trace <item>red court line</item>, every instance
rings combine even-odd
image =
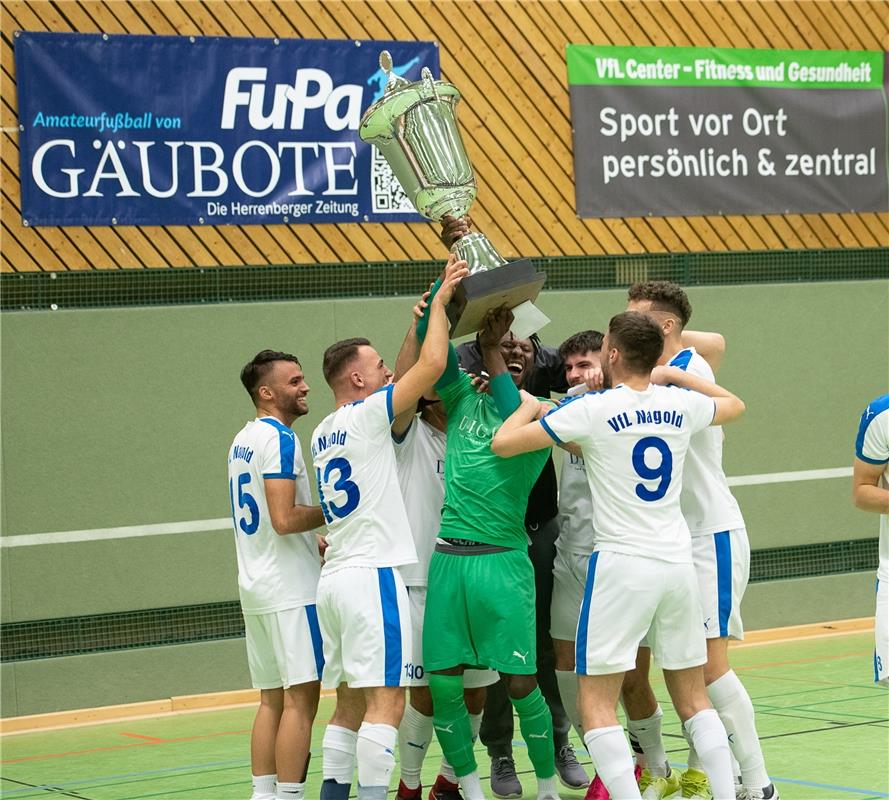
[[[149,736],[128,732],[121,732],[120,735],[134,738],[139,739],[146,740],[152,743],[163,743],[169,740],[156,737]]]
[[[63,752],[29,756],[18,758],[1,760],[0,764],[11,764],[49,759],[83,755],[102,752],[109,752],[140,747],[153,746],[160,744],[170,744],[225,736],[250,734],[250,729],[239,731],[226,731],[187,737],[164,739],[154,739],[150,737],[143,737],[149,740],[130,744]]]

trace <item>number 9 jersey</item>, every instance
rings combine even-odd
[[[265,494],[265,479],[295,480],[295,504],[312,505],[309,481],[298,440],[292,430],[274,417],[262,417],[251,421],[236,435],[228,454],[229,489],[237,552],[239,591],[243,614],[266,614],[314,604],[320,570],[320,559],[314,531],[297,534],[279,535],[272,526]]]
[[[313,431],[311,449],[320,502],[326,522],[328,547],[325,553],[325,575],[346,566],[393,567],[416,563],[416,552],[398,481],[395,454],[391,436],[393,413],[391,397],[393,386],[388,385],[363,400],[343,405],[327,416]]]
[[[644,391],[636,391],[622,384],[612,389],[584,394],[566,402],[541,419],[541,423],[556,442],[574,442],[580,445],[595,502],[593,514],[597,550],[644,556],[679,563],[692,563],[691,537],[679,506],[683,467],[691,435],[707,427],[713,421],[715,402],[702,394],[678,388],[651,385]]]

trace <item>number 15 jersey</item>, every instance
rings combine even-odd
[[[565,403],[542,418],[541,424],[557,442],[576,442],[582,449],[587,475],[596,501],[593,513],[597,550],[645,556],[672,562],[692,563],[690,531],[681,513],[680,498],[683,466],[691,435],[709,425],[715,413],[715,401],[701,394],[679,388],[650,385],[645,391],[636,391],[622,384],[613,389],[585,394]]]
[[[327,525],[327,547],[323,572],[328,573],[347,566],[394,567],[415,563],[417,558],[412,536],[398,481],[395,455],[390,428],[393,420],[392,397],[393,385],[389,385],[360,401],[341,406],[325,418],[313,431],[311,449],[321,505]]]

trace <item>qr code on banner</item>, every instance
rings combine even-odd
[[[372,148],[371,173],[372,209],[374,213],[416,213],[414,206],[403,190],[398,180],[385,159],[376,148]]]

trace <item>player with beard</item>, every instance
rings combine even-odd
[[[541,404],[530,396],[524,397],[520,409],[507,420],[493,438],[493,451],[504,458],[535,450],[549,441],[579,444],[593,493],[596,548],[590,559],[577,633],[576,661],[585,742],[601,779],[613,797],[640,798],[632,757],[615,711],[625,673],[634,668],[638,646],[645,636],[664,672],[667,687],[688,738],[693,742],[717,800],[735,800],[730,753],[725,729],[707,697],[702,668],[707,659],[706,641],[696,621],[701,609],[689,531],[680,507],[682,471],[691,436],[709,425],[732,421],[744,412],[744,403],[726,390],[676,367],[662,368],[656,378],[651,374],[664,348],[663,332],[653,320],[637,312],[625,312],[611,319],[602,352],[607,391],[588,393],[557,408],[538,421]]]
[[[239,595],[245,622],[248,662],[253,686],[259,689],[261,699],[251,735],[251,761],[253,777],[253,800],[303,797],[313,722],[317,710],[323,658],[315,602],[320,569],[319,546],[313,531],[324,524],[321,508],[313,505],[300,445],[290,426],[308,412],[307,397],[309,389],[296,356],[266,349],[257,354],[241,371],[242,383],[254,402],[257,416],[236,435],[228,453],[228,474],[238,566]]]

